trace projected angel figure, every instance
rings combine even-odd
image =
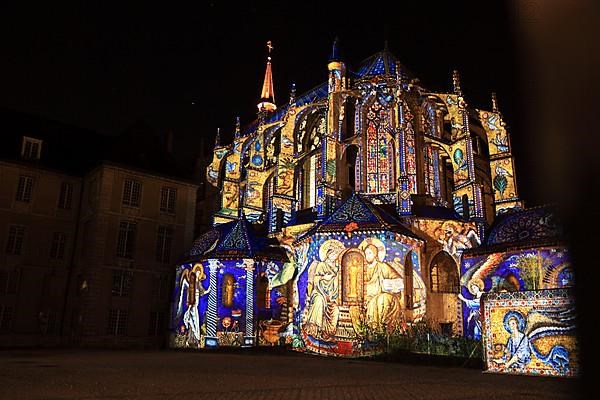
[[[515,310],[508,311],[505,315],[503,321],[506,331],[510,333],[503,357],[491,360],[493,363],[500,367],[516,369],[522,369],[530,363],[533,355],[542,362],[550,366],[561,374],[569,372],[569,351],[561,345],[554,345],[546,355],[542,354],[534,344],[537,339],[551,335],[559,335],[569,333],[574,329],[574,314],[572,308],[563,310],[532,310],[527,316],[527,320],[524,319],[523,314]]]
[[[180,295],[177,311],[178,319],[183,311],[183,293],[187,288],[187,297],[186,299],[187,309],[183,317],[183,323],[188,332],[185,344],[189,347],[189,341],[193,338],[200,345],[200,319],[198,309],[199,299],[210,292],[210,288],[204,289],[201,282],[207,279],[202,264],[195,264],[191,270],[187,269],[182,271],[180,283]]]

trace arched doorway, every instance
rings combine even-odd
[[[458,294],[460,289],[459,285],[458,268],[456,263],[452,257],[445,251],[441,251],[433,258],[430,264],[430,284],[431,292],[436,293],[454,293]]]

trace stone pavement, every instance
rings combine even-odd
[[[294,353],[273,354],[250,351],[242,353],[188,352],[180,351],[78,350],[0,350],[0,399],[142,399],[146,400],[161,399],[312,399],[462,399],[579,399],[580,379],[496,375],[483,373],[478,369],[454,367],[441,367],[363,360],[331,359]]]

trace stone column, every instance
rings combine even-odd
[[[213,259],[208,260],[209,264],[210,293],[209,293],[206,317],[206,336],[205,345],[208,347],[215,347],[218,345],[217,330],[217,320],[218,322],[217,313],[217,270],[220,264],[219,260]]]
[[[255,345],[254,324],[254,300],[255,296],[254,289],[254,260],[250,259],[245,260],[246,270],[246,300],[245,329],[244,346],[251,346]]]

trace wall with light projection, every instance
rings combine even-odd
[[[550,289],[533,291],[490,293],[483,296],[484,329],[483,342],[486,368],[490,372],[513,374],[556,376],[577,376],[579,372],[579,353],[577,341],[575,321],[575,303],[573,295],[569,289]]]
[[[463,255],[461,266],[461,292],[459,297],[463,302],[463,327],[465,336],[480,339],[482,334],[481,305],[481,298],[484,293],[495,292],[514,292],[532,290],[560,288],[574,286],[573,270],[567,248],[561,247],[546,247],[507,252],[500,252],[481,255]]]
[[[227,260],[210,259],[205,261],[181,265],[177,267],[175,288],[172,301],[172,329],[170,345],[176,348],[202,348],[208,346],[249,346],[257,344],[273,344],[272,326],[276,326],[278,332],[290,322],[286,308],[289,292],[283,288],[272,288],[268,277],[275,277],[281,269],[282,262],[256,262],[251,259]]]
[[[307,351],[334,356],[362,356],[382,351],[380,341],[374,340],[377,335],[387,332],[399,333],[406,329],[406,322],[421,318],[425,314],[426,290],[421,274],[418,242],[392,232],[345,232],[317,233],[309,238],[305,255],[295,283],[298,295],[295,316],[297,322],[299,347]]]

